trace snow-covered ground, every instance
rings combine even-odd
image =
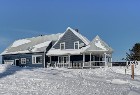
[[[139,76],[140,71],[140,68],[135,70],[136,75],[134,80],[131,79],[129,70],[127,70],[128,74],[124,74],[125,72],[124,67],[101,68],[97,69],[75,69],[55,68],[40,68],[20,67],[12,66],[8,65],[4,65],[0,64],[0,95],[140,95],[140,74]],[[139,73],[136,72],[139,71],[139,72]]]

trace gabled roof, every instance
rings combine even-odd
[[[70,30],[78,37],[87,45],[91,42],[85,37],[78,32],[73,29],[69,27],[68,27],[66,31],[69,30]]]
[[[9,46],[5,51],[1,53],[1,55],[12,54],[25,53],[40,52],[44,52],[49,45],[52,41],[57,41],[60,37],[62,34],[60,33],[56,34],[54,34],[41,36],[29,38],[17,40],[12,43],[13,44]]]
[[[90,43],[89,45],[89,49],[88,47],[85,52],[89,52],[87,51],[93,52],[91,51],[95,52],[97,51],[97,52],[101,51],[108,52],[113,52],[113,49],[108,45],[97,35]]]
[[[80,39],[87,45],[91,42],[85,37],[79,33],[77,32],[73,29],[69,27],[66,29],[66,30],[56,42],[53,46],[55,46],[64,35],[69,29],[71,32],[72,32]]]

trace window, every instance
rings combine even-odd
[[[42,64],[42,55],[33,55],[32,58],[32,63],[35,64]]]
[[[21,64],[26,64],[26,58],[21,58]]]
[[[60,44],[60,48],[61,50],[65,49],[65,42],[61,43]]]
[[[60,57],[59,58],[59,63],[68,63],[69,61],[69,60],[68,56],[62,56]]]
[[[79,41],[75,41],[77,42],[74,42],[74,49],[79,49]]]

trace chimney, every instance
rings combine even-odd
[[[77,32],[79,32],[79,30],[77,29],[74,30]]]

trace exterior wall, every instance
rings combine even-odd
[[[4,64],[4,56],[2,54],[2,64]]]
[[[70,60],[71,58],[71,63],[83,63],[83,55],[73,55],[75,56],[71,56],[71,57]]]
[[[85,43],[72,32],[70,31],[72,30],[67,30],[67,31],[63,36],[57,43],[57,44],[54,45],[53,48],[58,49],[60,49],[60,43],[66,42],[65,43],[65,49],[74,49],[74,42],[79,41],[79,45],[80,43],[84,43],[85,46]]]
[[[70,62],[73,63],[83,63],[83,56],[81,55],[72,55],[74,56],[70,56]],[[54,65],[52,64],[58,63],[58,56],[52,56],[51,59],[52,60],[51,64]]]
[[[6,55],[2,56],[2,61],[4,64],[4,60],[14,60],[14,65],[15,63],[15,59],[19,59],[19,66],[23,66],[36,67],[44,67],[44,53],[34,53],[30,54],[22,54],[10,55]],[[42,64],[32,64],[32,55],[42,55]],[[26,64],[21,64],[21,58],[26,58]],[[46,59],[46,61],[47,61],[47,60]]]

